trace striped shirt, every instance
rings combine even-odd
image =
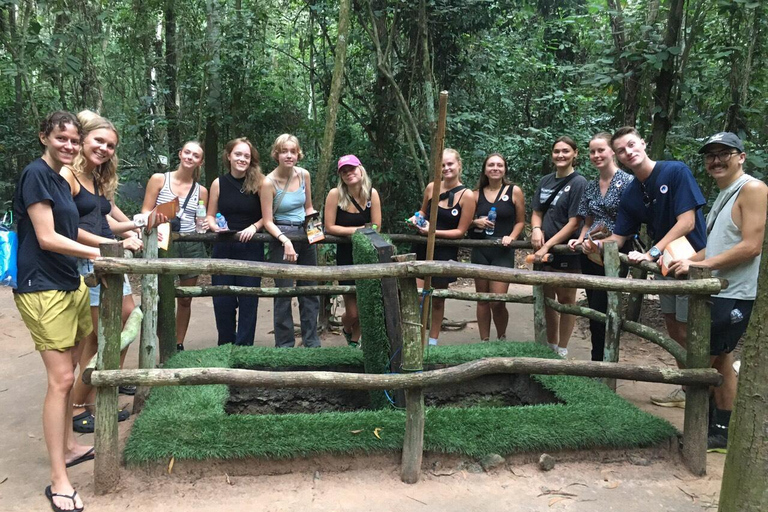
[[[192,195],[187,203],[186,209],[178,215],[181,220],[180,227],[180,233],[191,233],[195,232],[195,217],[197,208],[199,204],[199,199],[200,187],[196,182],[192,188]],[[170,187],[170,180],[171,182],[170,172],[166,172],[163,185],[158,195],[156,206],[165,203],[172,201],[177,197],[172,191]],[[181,208],[186,200],[186,196],[183,197],[179,196],[179,208]]]

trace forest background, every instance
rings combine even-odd
[[[474,188],[485,155],[498,151],[508,159],[510,179],[522,186],[528,202],[540,177],[550,171],[550,147],[557,136],[570,135],[580,144],[578,170],[591,177],[587,144],[592,134],[634,124],[644,134],[654,158],[678,159],[688,163],[711,202],[716,190],[696,153],[704,137],[721,130],[735,131],[747,142],[747,171],[763,179],[768,163],[768,23],[765,3],[747,0],[310,0],[0,0],[0,202],[8,207],[20,170],[41,153],[35,137],[41,117],[53,109],[93,109],[112,120],[120,132],[121,205],[129,214],[137,211],[142,186],[153,172],[176,166],[178,150],[185,140],[199,139],[207,152],[203,180],[208,184],[222,172],[221,151],[227,140],[245,135],[257,146],[265,173],[275,167],[268,150],[278,133],[297,134],[306,156],[302,164],[313,174],[314,205],[320,210],[328,189],[336,184],[335,158],[352,152],[360,157],[381,194],[386,232],[402,231],[400,221],[416,209],[433,167],[430,163],[438,91],[450,91],[446,144],[462,152],[465,184]]]

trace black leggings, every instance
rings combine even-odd
[[[591,361],[603,361],[604,357],[606,324],[595,320],[589,320],[592,347],[591,356]],[[608,302],[607,292],[601,290],[585,289],[589,307],[606,314]],[[582,274],[600,276],[605,276],[604,267],[597,264],[590,260],[586,255],[582,254],[581,263]],[[619,273],[622,278],[627,275],[627,267],[622,264]],[[626,250],[622,248],[621,252],[627,253],[631,245],[627,243]]]

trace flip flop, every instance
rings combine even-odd
[[[79,457],[65,464],[68,469],[69,468],[90,460],[92,460],[95,458],[94,447],[92,448]]]
[[[65,498],[71,500],[74,506],[75,506],[77,494],[77,491],[74,491],[72,495],[67,495],[59,493],[53,493],[50,485],[45,488],[45,495],[48,499],[54,512],[82,512],[85,507],[75,508],[67,510],[62,509],[55,504],[53,500],[54,497],[58,497]]]

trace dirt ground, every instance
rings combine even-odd
[[[701,478],[690,475],[676,456],[660,457],[656,451],[554,454],[558,462],[553,470],[543,473],[535,462],[540,454],[507,458],[505,464],[485,473],[472,461],[431,455],[425,458],[422,481],[412,486],[400,482],[397,455],[343,460],[318,458],[285,463],[199,464],[176,464],[171,475],[164,468],[122,470],[120,486],[110,495],[94,496],[91,462],[71,468],[70,475],[90,511],[185,511],[189,510],[338,511],[540,511],[557,510],[582,511],[695,511],[716,509],[725,455],[708,454],[708,475]],[[47,458],[41,423],[41,411],[46,382],[43,365],[15,308],[10,290],[0,287],[0,406],[0,429],[6,432],[0,457],[0,511],[49,510],[43,490],[48,481]],[[654,407],[648,401],[648,395],[669,391],[669,386],[620,380],[617,392],[640,408],[660,416],[682,429],[683,410]],[[193,349],[215,345],[216,336],[211,299],[195,299],[186,348]],[[447,319],[469,321],[465,330],[441,333],[440,344],[456,344],[478,340],[474,303],[446,301]],[[640,363],[673,366],[673,359],[655,346],[626,334],[622,339],[621,360]],[[510,304],[509,339],[533,340],[532,306]],[[271,331],[272,300],[264,298],[260,303],[256,343],[267,347],[273,343]],[[571,358],[589,360],[588,325],[580,319],[569,348]],[[324,335],[324,346],[342,346],[344,338],[333,333]],[[136,349],[130,351],[126,366],[137,367]],[[126,437],[133,419],[120,424],[122,438]],[[132,398],[120,395],[120,405],[131,405]],[[92,435],[81,435],[81,443],[92,443]],[[647,322],[656,323],[652,307]],[[522,285],[517,292],[531,292]]]

